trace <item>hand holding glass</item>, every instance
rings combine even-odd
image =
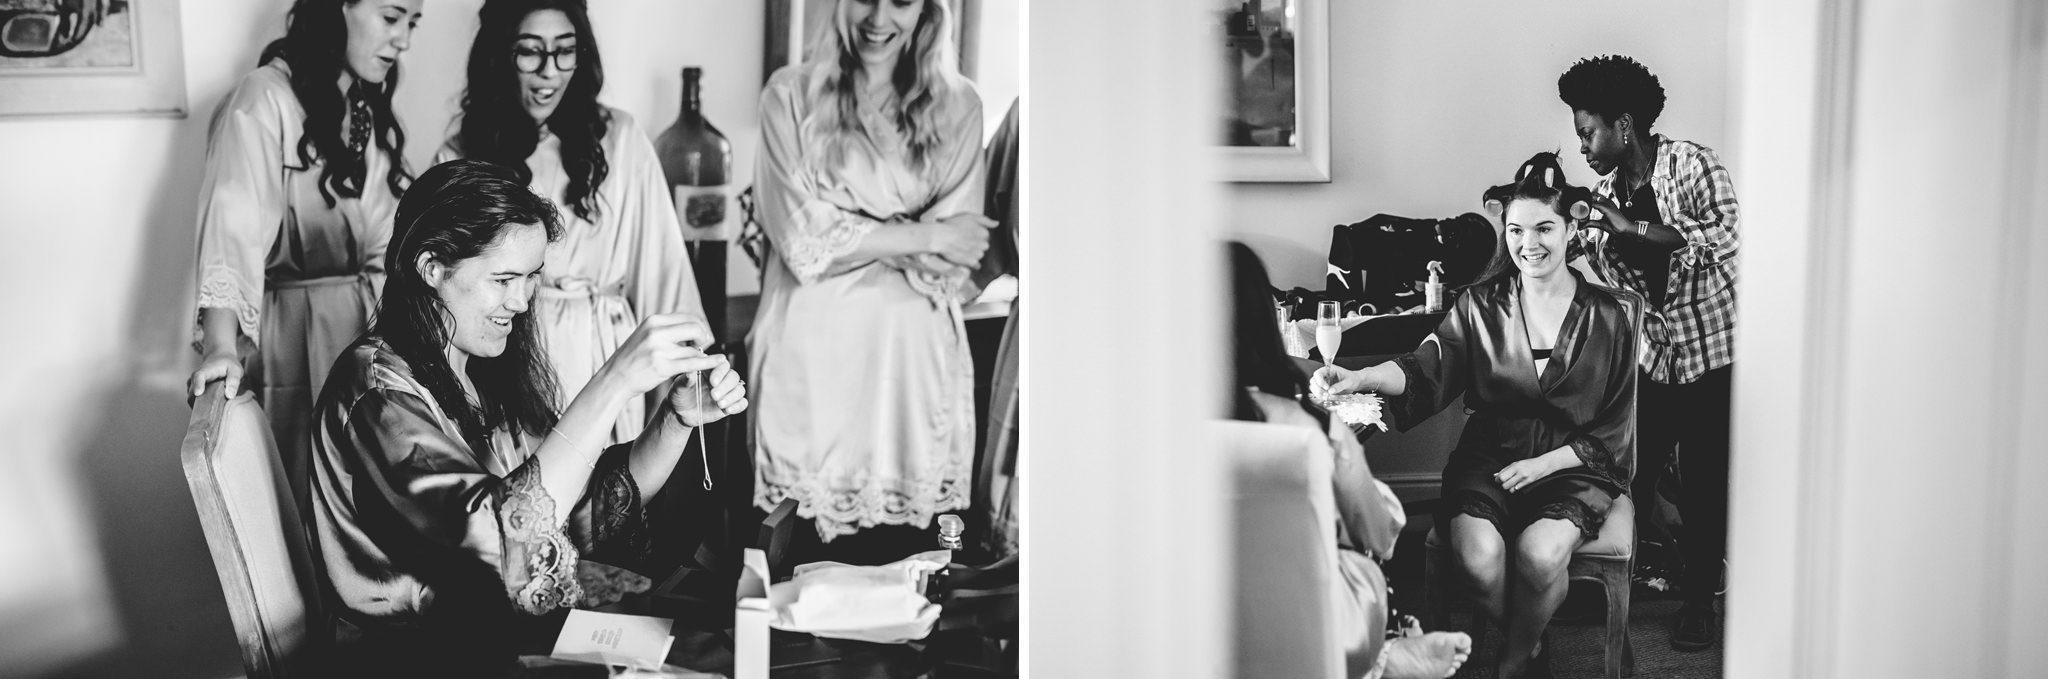
[[[1334,359],[1341,345],[1343,331],[1341,325],[1341,307],[1338,301],[1323,301],[1318,303],[1316,334],[1317,347],[1321,354],[1326,365],[1334,365]]]

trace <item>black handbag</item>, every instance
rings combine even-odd
[[[1442,262],[1441,282],[1446,286],[1446,305],[1456,289],[1473,282],[1484,270],[1498,248],[1498,236],[1489,220],[1475,212],[1446,219],[1411,218],[1380,214],[1357,223],[1333,226],[1324,298],[1345,300],[1348,306],[1369,314],[1385,314],[1424,305],[1429,262]]]

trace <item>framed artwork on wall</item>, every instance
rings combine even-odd
[[[1223,179],[1236,182],[1329,182],[1329,111],[1328,0],[1215,0],[1214,36],[1222,48],[1223,66],[1228,74],[1220,148]]]
[[[48,116],[90,114],[185,116],[186,104],[178,0],[8,0],[0,3],[0,116]]]

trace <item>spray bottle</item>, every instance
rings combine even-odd
[[[1443,312],[1445,308],[1444,294],[1445,290],[1441,278],[1443,270],[1441,261],[1432,261],[1427,264],[1428,277],[1425,289],[1425,311],[1431,313]]]

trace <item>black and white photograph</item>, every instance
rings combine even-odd
[[[7,310],[51,319],[51,340],[7,362],[7,422],[25,459],[0,489],[8,551],[0,601],[0,677],[659,676],[1020,676],[1019,252],[1023,2],[1016,0],[815,0],[799,58],[775,62],[790,3],[539,0],[101,1],[7,0],[0,86],[41,73],[157,72],[150,44],[181,49],[195,114],[181,119],[55,117],[1,122],[7,232],[37,245]],[[40,380],[54,386],[20,403],[12,387]]]
[[[2048,4],[2037,0],[1547,0],[0,0],[0,604],[0,679],[297,679],[409,677],[1408,679],[2031,679],[2048,676],[2048,495],[2030,488],[2048,472],[2048,157]]]

